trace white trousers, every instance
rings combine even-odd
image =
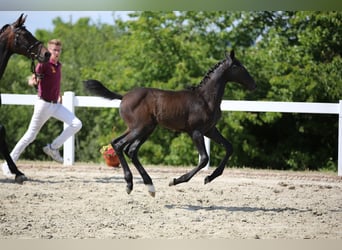
[[[65,108],[62,104],[58,103],[50,103],[40,99],[38,99],[35,104],[33,114],[29,126],[27,130],[23,136],[19,141],[11,152],[11,156],[14,162],[18,160],[20,156],[27,146],[34,141],[38,133],[49,118],[53,117],[69,125],[68,127],[62,131],[62,133],[56,138],[55,138],[51,144],[51,148],[57,149],[61,147],[68,138],[78,132],[82,128],[82,123],[72,112]]]

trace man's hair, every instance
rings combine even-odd
[[[53,39],[49,41],[48,44],[49,45],[51,45],[62,46],[62,42],[58,39]]]

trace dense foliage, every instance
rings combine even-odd
[[[235,83],[228,84],[223,99],[316,102],[338,102],[342,95],[341,57],[342,43],[342,12],[134,12],[128,21],[115,20],[113,25],[92,22],[87,18],[79,19],[76,23],[64,22],[58,18],[54,20],[54,27],[52,31],[38,30],[35,35],[39,40],[46,41],[52,38],[59,38],[64,42],[62,55],[63,69],[63,91],[73,91],[78,95],[88,95],[84,92],[82,81],[89,78],[98,79],[111,89],[123,94],[136,86],[146,86],[167,89],[179,89],[198,84],[207,71],[217,62],[223,58],[225,50],[234,48],[236,56],[241,60],[254,77],[258,85],[258,89],[250,94]],[[234,144],[234,154],[229,162],[229,166],[243,166],[294,170],[327,168],[336,170],[338,121],[336,115],[314,115],[271,113],[225,112],[217,127]],[[77,147],[76,154],[76,161],[101,161],[99,149],[124,131],[125,127],[116,109],[96,108],[77,108],[76,113],[83,123],[83,128],[76,136]],[[186,135],[158,128],[140,150],[140,158],[144,164],[194,165],[198,160],[197,153],[190,138]],[[29,74],[29,63],[26,58],[17,55],[12,57],[1,82],[1,93],[34,93],[35,91],[27,86],[26,78]],[[32,107],[2,106],[0,118],[7,128],[11,148],[20,139],[27,127],[32,113]],[[31,159],[46,159],[40,148],[62,130],[62,123],[50,120],[44,127],[34,143],[27,148],[22,158]],[[224,153],[221,147],[211,144],[211,165],[217,165]]]

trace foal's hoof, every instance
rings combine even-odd
[[[15,183],[22,184],[23,184],[23,182],[28,180],[28,178],[24,175],[17,175],[15,178]]]
[[[132,190],[131,188],[127,187],[126,186],[126,190],[127,194],[130,194]]]
[[[149,194],[153,197],[155,197],[155,192],[156,194],[155,190],[154,185],[147,184],[149,185],[146,185],[148,189]]]
[[[174,186],[175,184],[175,180],[177,179],[173,179],[169,182],[169,186]]]
[[[204,183],[205,184],[206,184],[210,182],[210,177],[208,175],[206,178],[205,176]]]

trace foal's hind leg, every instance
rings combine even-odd
[[[176,185],[185,182],[189,181],[198,171],[204,167],[205,167],[209,160],[208,154],[207,154],[204,142],[204,137],[201,132],[197,131],[194,131],[191,136],[198,150],[200,157],[200,161],[197,167],[196,167],[189,172],[183,175],[178,178],[174,178],[169,184],[169,186]]]
[[[126,190],[129,195],[133,189],[133,178],[131,170],[130,170],[127,162],[123,154],[124,150],[128,150],[128,152],[136,140],[138,140],[143,137],[143,130],[139,129],[136,129],[131,131],[127,131],[125,134],[114,140],[111,143],[117,155],[118,156],[124,172],[124,176],[127,184],[127,186]],[[152,181],[148,181],[148,179],[146,179],[147,183],[153,186]]]
[[[152,133],[154,128],[149,132],[147,133],[141,138],[137,139],[132,143],[126,147],[125,152],[132,160],[133,163],[139,172],[143,179],[145,185],[147,186],[149,194],[153,197],[155,197],[155,188],[153,184],[152,180],[140,162],[138,158],[138,151],[141,145],[147,140],[148,136]]]
[[[207,133],[206,136],[225,148],[226,152],[225,156],[224,157],[212,174],[206,177],[204,181],[205,185],[206,184],[210,182],[214,179],[222,174],[224,170],[226,164],[229,158],[232,154],[233,152],[233,148],[231,143],[223,137],[221,133],[218,131],[216,127],[215,127]]]
[[[117,156],[119,157],[120,163],[123,169],[124,173],[124,177],[127,184],[126,191],[129,195],[130,194],[133,188],[133,177],[131,171],[125,158],[123,152],[123,150],[127,144],[128,143],[125,138],[129,133],[130,132],[127,132],[115,139],[111,142],[111,144],[115,151]]]
[[[28,179],[27,178],[22,172],[21,173],[18,169],[11,157],[9,152],[7,144],[5,138],[6,135],[4,126],[1,123],[0,126],[0,151],[1,153],[4,157],[10,170],[14,175],[15,173],[15,182],[21,184]]]

